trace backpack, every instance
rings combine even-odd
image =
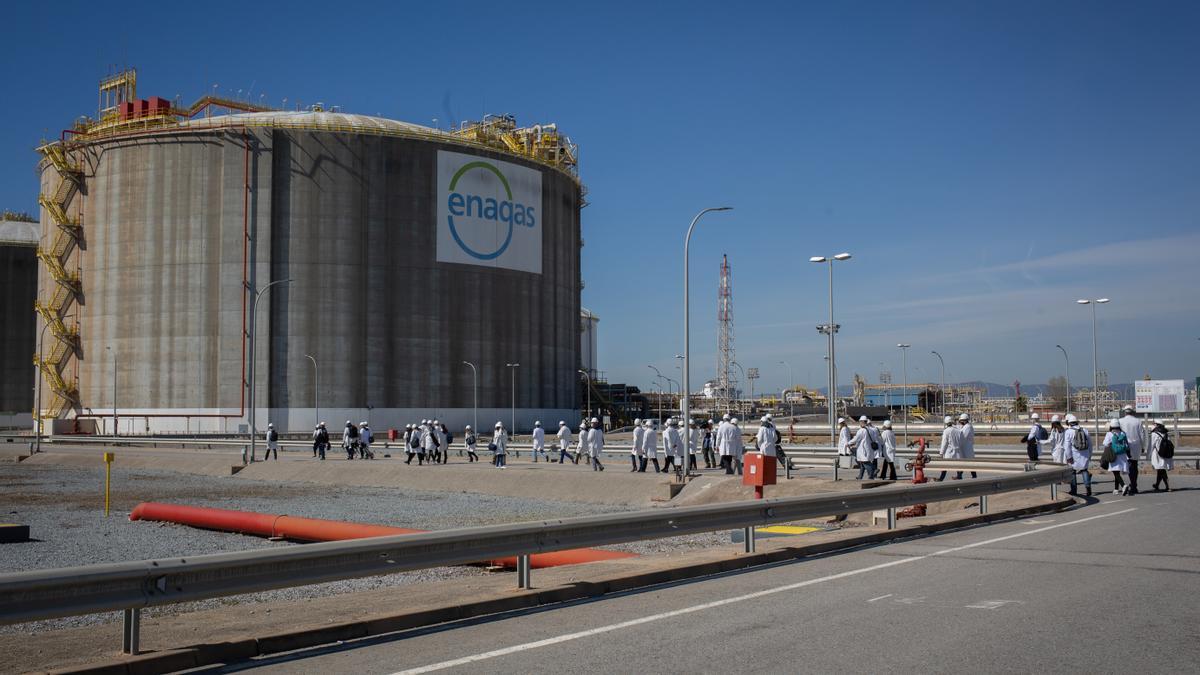
[[[418,430],[414,429],[410,434],[409,445],[410,447],[415,449],[420,448],[420,434]]]
[[[1173,458],[1175,446],[1167,434],[1163,434],[1158,450],[1158,454],[1160,458],[1167,459]]]
[[[352,425],[347,427],[348,431],[348,438],[353,439],[357,439],[359,435],[358,429]]]
[[[878,441],[877,431],[872,427],[868,427],[868,436],[870,440],[872,450],[877,452],[880,448],[880,445]]]
[[[1129,448],[1127,436],[1124,432],[1118,430],[1113,436],[1111,446],[1114,454],[1123,454],[1128,453]]]
[[[474,445],[476,442],[476,436],[472,433],[468,433],[465,438],[465,443],[468,445]]]
[[[327,429],[322,429],[318,432],[317,439],[318,443],[324,445],[329,443],[329,437]]]
[[[1037,426],[1037,434],[1036,439],[1040,441],[1045,441],[1049,439],[1049,432],[1042,426],[1039,423]]]
[[[1089,449],[1090,447],[1089,441],[1084,430],[1080,428],[1075,428],[1075,432],[1072,439],[1072,446],[1074,450],[1085,451]]]

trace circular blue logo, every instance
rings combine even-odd
[[[508,202],[511,203],[513,198],[510,186],[505,176],[492,164],[480,160],[463,165],[454,175],[449,186],[450,211],[447,216],[451,234],[454,240],[468,255],[481,260],[492,260],[503,254],[510,244],[513,236],[513,218],[500,219],[507,224],[507,232],[502,244],[495,250],[491,252],[484,252],[476,251],[464,242],[457,229],[454,219],[456,187],[459,180],[468,170],[479,169],[490,171],[500,180],[505,190]],[[463,204],[469,204],[468,200],[462,199]]]

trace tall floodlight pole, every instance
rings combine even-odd
[[[511,418],[512,428],[509,434],[516,434],[515,415],[516,390],[515,383],[515,378],[516,368],[520,367],[520,363],[506,363],[506,367],[511,369],[512,405],[512,420]]]
[[[904,412],[903,422],[904,426],[904,442],[906,447],[908,443],[908,416],[907,393],[907,376],[906,363],[907,349],[911,347],[911,344],[901,343],[896,346],[902,350],[902,370],[903,376],[902,401],[902,405]]]
[[[828,304],[829,314],[827,328],[828,380],[828,419],[830,430],[831,445],[836,445],[836,408],[837,382],[835,352],[835,338],[833,280],[833,262],[838,261],[846,261],[852,258],[851,254],[844,252],[831,256],[814,256],[810,258],[810,262],[828,264],[828,286],[829,300]]]
[[[250,319],[249,350],[250,361],[249,368],[249,402],[250,422],[249,426],[250,442],[250,454],[249,461],[254,463],[256,455],[256,439],[255,375],[256,377],[255,358],[256,314],[257,305],[262,296],[275,285],[283,283],[292,283],[292,278],[273,281],[267,284],[255,293]]]
[[[578,373],[583,374],[587,381],[587,416],[589,419],[592,415],[591,397],[592,381],[589,373],[582,369],[578,369]]]
[[[472,363],[464,360],[462,363],[469,366],[473,372],[473,429],[477,435],[479,433],[478,418],[478,376],[477,367]]]
[[[1055,346],[1063,353],[1065,361],[1065,371],[1064,369],[1066,384],[1066,412],[1068,415],[1071,411],[1071,392],[1069,376],[1069,357],[1067,352],[1064,347],[1060,345]]]
[[[742,381],[747,381],[745,369],[741,365],[741,364],[736,361],[732,361],[731,363],[738,368],[742,375]],[[747,417],[749,415],[748,408],[746,413]]]
[[[1099,398],[1098,375],[1097,329],[1096,306],[1099,304],[1105,304],[1111,301],[1107,298],[1094,299],[1096,300],[1082,299],[1077,300],[1077,304],[1084,305],[1090,305],[1092,310],[1093,338],[1093,373],[1094,377],[1093,396],[1093,412],[1095,429],[1094,433],[1097,438],[1100,432],[1099,423]]]
[[[660,371],[654,366],[650,364],[646,367],[653,369],[656,374],[656,379],[660,381],[659,387],[658,414],[659,421],[662,422],[662,385],[661,381],[663,377]]]
[[[930,352],[939,359],[940,365],[940,400],[941,414],[943,417],[946,413],[945,404],[945,374],[944,361],[941,354],[936,351]]]
[[[314,404],[315,425],[314,430],[319,424],[319,419],[318,388],[318,368],[316,358],[309,354],[304,355],[312,362],[314,370],[313,400]]]
[[[689,257],[690,240],[695,226],[702,216],[711,211],[724,211],[731,210],[731,207],[711,207],[702,210],[693,218],[685,236],[683,264],[684,285],[683,289],[684,301],[684,315],[683,319],[684,327],[684,355],[682,383],[682,391],[690,391],[690,332]],[[690,418],[690,404],[688,397],[684,397],[683,410],[684,419]],[[686,459],[681,464],[680,471],[678,475],[681,482],[686,474]]]

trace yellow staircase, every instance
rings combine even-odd
[[[72,159],[61,143],[52,143],[41,146],[39,150],[60,175],[61,179],[53,195],[39,195],[39,203],[45,210],[56,227],[48,245],[39,246],[37,255],[48,275],[55,283],[45,303],[39,299],[34,306],[54,337],[54,344],[42,354],[35,355],[34,363],[55,396],[43,414],[49,417],[59,417],[78,403],[78,384],[74,377],[63,375],[68,361],[77,354],[79,347],[79,334],[77,321],[67,322],[69,309],[80,299],[82,291],[80,274],[70,263],[70,256],[79,247],[82,235],[82,226],[78,219],[70,216],[70,204],[80,187],[83,179],[82,167]]]

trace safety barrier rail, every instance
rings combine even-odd
[[[518,584],[529,587],[530,554],[609,545],[727,529],[746,528],[745,550],[754,551],[754,527],[844,514],[888,509],[890,528],[895,524],[895,509],[917,504],[980,497],[980,512],[986,512],[987,495],[1049,486],[1055,496],[1058,483],[1069,480],[1070,468],[1056,467],[1000,477],[920,485],[898,485],[867,490],[640,511],[314,544],[293,547],[23,572],[0,575],[0,625],[120,610],[124,610],[126,653],[137,653],[140,609],[277,589],[518,556]]]

